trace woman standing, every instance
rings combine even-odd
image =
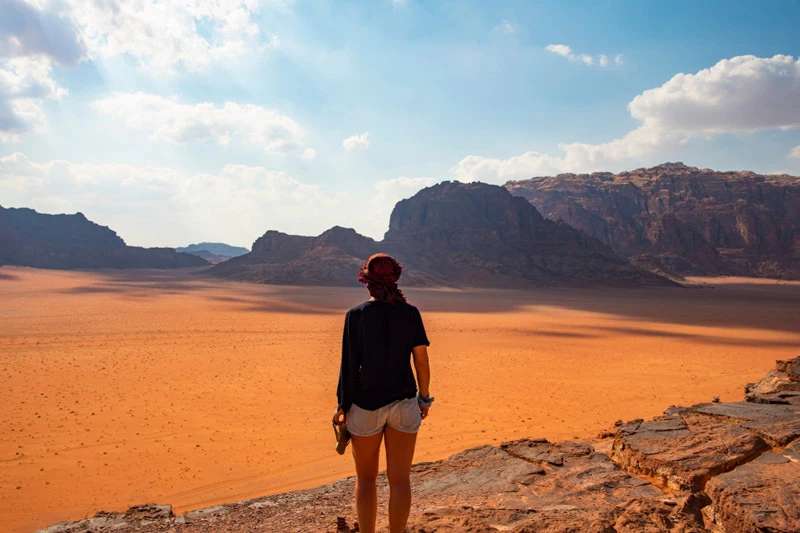
[[[429,343],[419,310],[407,302],[397,285],[402,269],[398,262],[388,254],[378,253],[369,257],[358,274],[358,280],[366,285],[371,298],[347,311],[344,326],[341,363],[337,392],[338,406],[335,421],[346,426],[352,437],[352,448],[357,477],[355,498],[360,532],[371,533],[375,530],[377,507],[376,479],[378,471],[381,440],[385,442],[387,468],[386,473],[390,487],[389,514],[390,532],[397,533],[405,530],[411,504],[410,471],[414,453],[417,432],[433,401],[429,394],[430,371],[427,350]],[[416,372],[416,381],[410,365],[411,354]]]

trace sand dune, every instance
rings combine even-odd
[[[204,279],[185,271],[69,272],[0,268],[0,493],[0,523],[6,531],[27,531],[45,524],[147,501],[174,503],[178,511],[273,492],[310,486],[352,474],[352,459],[335,455],[329,420],[334,406],[343,310],[366,297],[360,289],[264,286]],[[702,279],[705,288],[561,289],[527,291],[406,289],[407,297],[422,309],[430,337],[434,393],[438,400],[420,435],[417,461],[437,459],[469,446],[527,436],[557,439],[592,435],[618,419],[654,416],[667,404],[742,398],[741,383],[758,378],[772,367],[775,359],[796,355],[800,346],[800,284],[740,279]]]

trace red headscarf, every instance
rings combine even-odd
[[[366,285],[370,295],[376,299],[393,303],[400,301],[405,302],[406,300],[400,289],[396,286],[402,271],[402,267],[394,258],[387,254],[379,252],[371,255],[364,263],[358,273],[358,281]]]

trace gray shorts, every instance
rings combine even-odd
[[[363,437],[374,435],[381,432],[386,425],[401,432],[414,433],[418,431],[422,420],[417,398],[413,397],[396,401],[375,410],[368,410],[352,404],[346,415],[346,427],[352,435]]]

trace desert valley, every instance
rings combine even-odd
[[[619,421],[658,416],[667,406],[743,399],[743,385],[761,378],[778,360],[796,356],[800,342],[800,179],[732,173],[668,164],[617,175],[564,175],[496,186],[445,181],[396,204],[383,242],[337,226],[314,238],[268,231],[248,250],[216,245],[175,250],[129,247],[111,230],[88,221],[83,215],[43,215],[30,210],[0,210],[0,374],[5,402],[0,407],[0,521],[8,531],[24,531],[146,502],[170,503],[179,513],[216,504],[320,485],[353,474],[352,460],[334,454],[331,427],[344,311],[368,296],[354,281],[362,259],[378,249],[392,251],[406,267],[402,284],[408,299],[423,311],[430,338],[436,405],[420,434],[415,462],[439,460],[470,447],[529,437],[563,440],[591,438]],[[341,515],[351,516],[350,503],[342,503]]]

